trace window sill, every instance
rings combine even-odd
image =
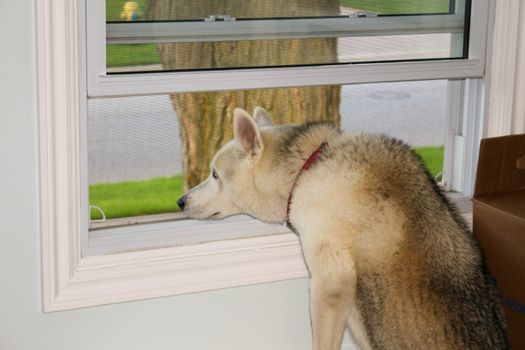
[[[46,307],[46,311],[54,311],[112,303],[198,292],[238,286],[307,277],[308,273],[304,262],[298,237],[281,226],[265,225],[251,219],[236,218],[225,222],[221,230],[225,232],[237,226],[233,231],[240,232],[239,225],[243,226],[248,234],[253,234],[255,226],[266,227],[266,235],[239,239],[222,239],[210,242],[143,250],[81,258],[77,266],[73,269],[71,278],[52,302]],[[472,212],[470,199],[453,194],[449,195],[467,221],[471,224]],[[221,222],[218,222],[209,226],[221,226]],[[206,223],[192,222],[198,226]]]
[[[85,256],[103,255],[142,250],[179,246],[187,246],[226,240],[232,240],[291,233],[285,226],[277,225],[268,225],[243,215],[219,221],[176,220],[161,222],[154,222],[132,225],[125,227],[116,227],[89,231],[88,243],[85,252]]]
[[[95,231],[105,229],[121,227],[159,222],[172,221],[179,220],[187,218],[183,213],[179,212],[175,212],[173,213],[169,213],[157,214],[138,216],[118,218],[112,219],[94,220],[90,221],[89,228],[90,230]]]
[[[89,257],[80,259],[78,266],[73,270],[71,278],[61,289],[59,293],[45,303],[45,311],[54,311],[98,305],[212,290],[216,289],[305,277],[308,276],[303,260],[297,237],[291,233],[277,235],[220,241],[184,246]]]

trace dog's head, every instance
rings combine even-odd
[[[236,108],[233,115],[233,123],[234,139],[222,147],[214,157],[210,165],[210,174],[206,180],[188,192],[177,201],[178,205],[189,217],[199,219],[221,219],[228,216],[244,213],[265,221],[274,222],[282,220],[276,213],[271,213],[275,208],[272,196],[273,191],[269,188],[272,180],[268,178],[269,162],[264,160],[267,146],[263,140],[262,130],[268,141],[271,137],[273,126],[267,113],[262,107],[255,107],[253,119],[244,109]]]

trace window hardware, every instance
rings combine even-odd
[[[374,18],[378,17],[377,13],[365,11],[361,11],[357,12],[354,12],[349,15],[349,18]]]
[[[203,19],[206,22],[231,22],[236,21],[236,18],[229,15],[211,15]]]

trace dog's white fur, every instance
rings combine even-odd
[[[222,147],[211,162],[211,167],[218,177],[212,175],[184,196],[184,211],[191,217],[201,219],[219,219],[243,212],[263,221],[273,223],[287,223],[299,234],[306,262],[311,275],[311,313],[315,350],[335,350],[339,348],[345,324],[349,325],[353,337],[362,349],[377,347],[408,348],[467,348],[474,339],[487,335],[483,343],[499,345],[504,343],[493,293],[476,269],[482,264],[481,256],[468,233],[430,183],[421,165],[404,146],[385,138],[364,136],[359,138],[344,135],[331,126],[322,124],[303,129],[290,126],[273,126],[265,110],[259,107],[254,110],[254,118],[241,108],[234,111],[234,139]],[[456,309],[467,297],[488,307],[468,319],[493,318],[476,331]],[[323,158],[306,171],[301,170],[306,159],[327,141]],[[441,295],[433,289],[442,284],[455,292]],[[430,241],[437,254],[421,255],[429,245]],[[287,218],[288,199],[293,188],[293,198]],[[440,273],[435,276],[428,268],[434,268]],[[481,287],[471,291],[473,283]]]

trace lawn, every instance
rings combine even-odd
[[[126,181],[122,182],[91,185],[89,189],[90,204],[102,208],[106,215],[106,219],[125,217],[136,216],[179,211],[176,201],[183,193],[183,179],[181,175],[176,176],[153,178],[154,179],[139,181]],[[443,147],[424,147],[414,149],[420,155],[433,176],[441,172],[443,164]],[[100,213],[96,210],[92,210],[91,215],[91,220],[101,219]]]
[[[342,6],[383,14],[405,14],[428,13],[448,13],[450,1],[448,0],[400,0],[396,1],[388,0],[340,0],[341,7]]]
[[[89,187],[90,204],[100,207],[106,215],[107,219],[123,217],[137,216],[179,211],[176,201],[183,193],[183,179],[181,175],[170,177],[162,177],[139,181],[127,181],[114,183],[94,184]],[[102,219],[100,214],[97,210],[91,209],[91,220]]]
[[[160,64],[160,59],[154,44],[123,44],[119,45],[106,45],[106,63],[107,67],[133,66],[140,65]]]
[[[443,159],[444,149],[443,145],[438,147],[427,147],[415,148],[415,150],[419,155],[422,159],[430,173],[434,177],[440,173],[443,169]]]
[[[160,64],[160,59],[155,44],[135,44],[131,45],[124,44],[120,45],[106,45],[106,67],[132,66],[137,65]],[[106,21],[121,21],[120,15],[122,12],[124,4],[127,0],[106,0]],[[144,16],[146,0],[138,0],[139,12]]]

